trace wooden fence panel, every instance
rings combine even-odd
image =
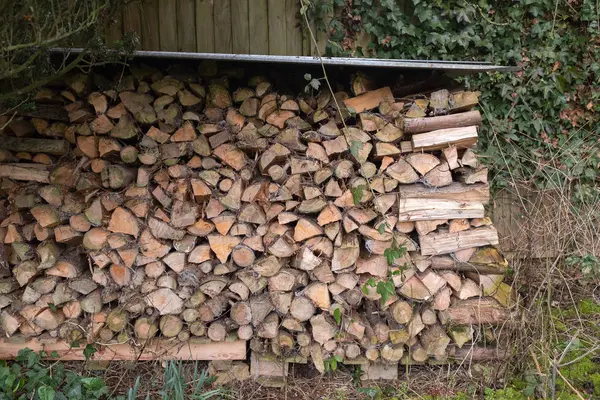
[[[286,50],[285,54],[292,55],[299,55],[303,54],[302,42],[303,40],[301,23],[297,0],[286,0],[285,20],[286,30]]]
[[[196,0],[195,17],[196,15],[196,43],[197,47],[196,51],[199,52],[211,53],[215,52],[215,44],[214,7],[213,0]]]
[[[249,52],[252,54],[269,54],[269,35],[268,12],[268,0],[251,0],[251,6],[248,11],[249,24],[250,46]]]
[[[187,52],[196,52],[196,25],[195,4],[195,0],[177,0],[177,21],[178,51]]]
[[[286,55],[286,36],[287,32],[286,27],[286,1],[292,1],[290,0],[268,0],[268,15],[269,37],[269,53],[273,55]]]
[[[304,19],[300,14],[300,2],[296,0],[140,0],[129,3],[111,26],[107,30],[107,38],[110,44],[121,39],[126,32],[136,32],[140,41],[139,50],[150,50],[217,53],[289,55],[313,55],[313,46]],[[314,23],[312,28],[315,35],[319,35],[320,47],[324,47],[326,37],[322,34],[318,34]]]
[[[156,51],[160,50],[159,16],[158,11],[158,3],[155,1],[142,2],[141,21],[141,25],[140,40],[141,48],[145,50]]]
[[[232,49],[234,54],[248,54],[250,50],[249,21],[249,0],[231,0],[231,12],[232,34]]]
[[[219,0],[214,3],[214,15],[215,37],[215,52],[220,53],[232,53],[233,48],[232,45],[232,33],[231,4],[231,0]]]
[[[177,4],[176,0],[159,0],[159,16],[160,26],[159,30],[160,36],[160,51],[178,51],[177,28]]]
[[[140,37],[142,32],[141,13],[141,3],[130,3],[123,9],[123,33],[135,33]]]

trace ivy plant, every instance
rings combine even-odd
[[[490,169],[496,188],[523,182],[542,188],[573,186],[591,188],[595,193],[600,161],[600,91],[598,87],[600,66],[599,5],[595,0],[557,2],[553,0],[516,0],[511,2],[487,0],[468,1],[460,0],[352,0],[310,0],[307,13],[328,36],[326,54],[334,56],[361,56],[400,59],[425,59],[483,61],[520,67],[519,71],[512,73],[491,72],[471,75],[460,78],[466,87],[481,91],[480,108],[484,118],[480,134],[480,155]],[[577,195],[590,192],[577,189]]]

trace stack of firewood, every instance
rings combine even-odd
[[[36,96],[35,109],[2,117],[3,136],[0,142],[0,172],[3,201],[0,230],[6,263],[0,283],[1,328],[5,335],[47,336],[104,343],[138,342],[157,336],[184,341],[197,336],[220,342],[234,338],[249,340],[253,351],[310,357],[319,369],[328,358],[421,362],[451,358],[463,345],[496,340],[493,327],[510,317],[511,289],[502,279],[507,263],[495,247],[499,237],[483,209],[489,198],[487,171],[471,149],[477,142],[480,113],[471,109],[478,102],[478,92],[441,90],[398,102],[389,87],[376,89],[355,82],[348,92],[293,95],[279,93],[265,77],[254,77],[238,85],[232,76],[164,75],[156,69],[137,67],[110,89],[85,74],[70,77],[63,87],[43,88]]]

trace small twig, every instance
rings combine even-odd
[[[537,370],[539,376],[543,376],[544,375],[542,372],[540,365],[534,352],[532,348],[530,346],[529,350]]]
[[[556,366],[557,365],[554,365],[555,369],[558,374],[563,380],[570,389],[578,396],[580,400],[586,400],[580,393],[564,376]]]

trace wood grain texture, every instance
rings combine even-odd
[[[187,52],[196,52],[196,29],[195,6],[195,0],[177,0],[177,27],[178,47],[178,51]]]
[[[483,246],[492,245],[496,245],[499,243],[497,230],[492,226],[488,226],[454,233],[432,233],[419,236],[422,255],[431,255],[448,254],[458,250]]]
[[[248,54],[250,51],[249,18],[249,0],[231,0],[232,39],[232,45],[233,53],[238,54]]]
[[[425,133],[413,135],[411,141],[412,141],[413,151],[426,151],[439,150],[454,144],[459,148],[469,148],[474,146],[477,142],[477,126],[468,126],[465,127],[440,129]]]
[[[475,202],[448,200],[434,199],[425,199],[401,199],[399,203],[399,221],[425,221],[443,219],[476,218],[484,218],[484,208],[482,203]]]
[[[482,298],[475,298],[459,301],[446,310],[440,313],[440,320],[445,324],[468,325],[491,324],[498,324],[506,321],[509,317],[509,312],[506,308],[502,306],[494,299],[490,297],[484,297]]]
[[[140,39],[142,34],[141,21],[141,4],[133,2],[135,3],[130,3],[125,6],[123,12],[123,32],[127,33],[131,32],[136,34]]]
[[[176,343],[166,340],[154,340],[144,347],[144,352],[140,354],[138,349],[126,344],[111,345],[99,348],[92,358],[96,360],[244,360],[246,356],[246,341],[221,342],[217,343]],[[26,347],[36,352],[45,351],[49,354],[55,350],[59,355],[59,359],[63,361],[78,360],[86,360],[83,351],[85,346],[78,348],[72,348],[69,343],[61,340],[54,343],[45,343],[36,339],[20,340],[25,338],[13,337],[12,339],[0,339],[0,359],[5,360],[14,359],[20,350]]]
[[[432,199],[441,199],[471,201],[487,204],[490,198],[489,185],[480,183],[469,185],[455,182],[450,185],[439,188],[432,188],[419,183],[410,185],[404,185],[399,189],[400,199],[408,198],[421,199],[427,198]]]
[[[287,34],[286,21],[286,2],[292,0],[268,0],[268,15],[269,37],[269,54],[274,55],[285,55],[286,53]]]
[[[404,132],[415,134],[427,132],[440,129],[453,128],[476,125],[480,125],[482,118],[480,112],[475,110],[462,113],[440,116],[421,118],[408,118],[404,120]]]
[[[215,51],[215,46],[214,39],[215,35],[214,14],[214,6],[212,0],[196,0],[195,8],[196,30],[196,51],[209,53]]]
[[[269,36],[268,13],[268,0],[250,0],[250,5],[248,10],[249,30],[250,39],[249,50],[251,54],[262,54],[264,55],[269,54]]]
[[[106,29],[106,40],[109,46],[114,46],[115,42],[122,39],[123,35],[123,14],[117,14]]]
[[[300,17],[300,1],[287,0],[286,3],[285,17],[286,21],[286,55],[298,56],[302,55],[302,30],[299,17]]]
[[[176,0],[159,0],[159,10],[160,32],[160,51],[177,51],[177,7]]]
[[[217,53],[232,53],[233,49],[232,44],[232,31],[231,8],[231,0],[221,0],[214,3],[214,15],[215,37],[215,47],[214,51]]]
[[[333,11],[329,12],[323,17],[324,25],[326,26],[320,27],[315,26],[313,30],[313,34],[314,34],[319,48],[315,48],[313,44],[312,48],[315,55],[325,55],[326,48],[328,39],[329,25],[333,17]]]
[[[365,92],[360,95],[344,100],[345,107],[351,108],[357,113],[373,109],[379,106],[382,101],[392,101],[393,103],[394,97],[390,89],[388,86],[375,90]]]
[[[143,50],[152,50],[156,51],[160,50],[160,37],[159,30],[160,32],[158,13],[158,0],[153,0],[151,1],[143,2],[141,5],[141,45]]]

